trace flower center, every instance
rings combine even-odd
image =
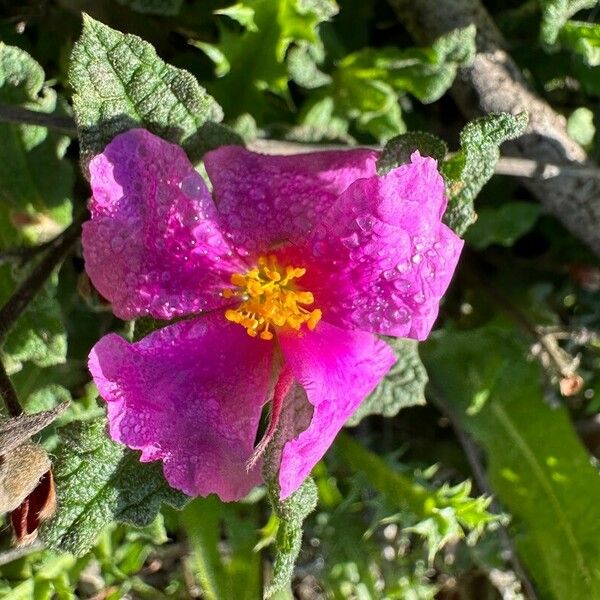
[[[297,289],[295,280],[300,278],[306,273],[306,269],[291,266],[281,267],[275,256],[261,256],[258,260],[258,266],[243,274],[237,272],[231,276],[231,281],[238,289],[223,289],[223,297],[228,298],[239,297],[244,301],[235,309],[230,309],[225,312],[226,319],[243,326],[251,337],[259,336],[264,340],[274,339],[270,326],[287,326],[298,331],[304,323],[312,331],[322,317],[320,309],[308,310],[301,305],[312,305],[315,299],[311,292]]]

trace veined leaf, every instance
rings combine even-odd
[[[448,183],[449,201],[448,208],[443,219],[457,234],[462,235],[476,219],[473,203],[482,188],[492,176],[497,162],[500,156],[499,146],[504,142],[522,135],[528,122],[528,116],[525,112],[514,116],[508,113],[497,113],[473,120],[465,126],[460,135],[460,151],[442,164],[442,171]]]
[[[545,599],[566,600],[577,598],[596,600],[600,595],[600,475],[575,433],[566,410],[551,407],[544,401],[540,371],[537,365],[527,360],[527,347],[513,331],[488,326],[478,330],[462,332],[436,332],[422,351],[435,394],[439,401],[483,447],[487,452],[489,480],[500,501],[513,518],[511,525],[519,553]]]
[[[167,64],[160,59],[151,45],[134,35],[120,33],[84,14],[83,31],[72,52],[69,80],[74,90],[73,102],[83,159],[88,159],[101,150],[117,134],[133,127],[143,127],[164,138],[182,145],[192,160],[197,160],[209,148],[220,143],[235,143],[237,137],[229,130],[216,124],[222,119],[222,111],[213,98],[201,87],[190,73]]]
[[[183,506],[187,497],[167,485],[162,474],[161,465],[157,463],[145,464],[139,462],[138,454],[110,440],[106,432],[106,422],[104,418],[91,421],[82,421],[69,424],[60,430],[61,444],[57,450],[54,465],[58,504],[58,513],[42,531],[42,538],[47,547],[70,552],[80,557],[91,548],[104,527],[114,520],[142,526],[147,525],[153,521],[163,501],[177,507]]]
[[[542,11],[542,15],[540,35],[541,40],[546,44],[555,44],[560,31],[569,18],[581,10],[594,7],[599,0],[538,0]]]
[[[417,341],[398,338],[391,338],[386,341],[394,350],[398,360],[377,387],[363,402],[353,416],[347,421],[346,425],[355,426],[364,418],[369,415],[378,414],[388,417],[395,416],[401,409],[411,406],[425,404],[425,386],[427,382],[427,374],[419,356]]]

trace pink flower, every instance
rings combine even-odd
[[[284,400],[301,390],[308,419],[283,447],[279,479],[282,500],[296,490],[331,444],[338,431],[395,362],[394,353],[376,334],[425,339],[436,319],[439,300],[449,285],[463,242],[440,221],[446,206],[443,183],[434,160],[414,153],[410,162],[381,177],[376,175],[377,152],[361,149],[287,156],[263,156],[232,145],[207,153],[204,164],[213,187],[212,195],[181,149],[140,128],[118,135],[91,163],[92,217],[83,227],[83,244],[87,271],[98,290],[111,301],[115,315],[125,320],[148,315],[158,319],[182,318],[132,345],[113,333],[102,338],[90,353],[89,368],[108,409],[111,438],[141,452],[141,461],[162,460],[168,483],[190,495],[216,494],[227,501],[241,498],[260,482],[260,468],[247,468],[259,454],[254,448],[262,407],[273,397],[271,436]]]

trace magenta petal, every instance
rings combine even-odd
[[[177,323],[153,333],[137,343],[131,344],[115,334],[110,334],[101,339],[90,352],[89,367],[100,394],[107,401],[110,434],[113,439],[142,452],[141,461],[163,460],[165,476],[171,486],[193,496],[215,493],[226,502],[244,497],[261,480],[259,467],[247,472],[246,463],[252,454],[262,407],[269,393],[273,353],[273,345],[249,337],[242,328],[226,321],[221,313],[216,312],[197,319]]]
[[[242,269],[239,260],[233,259],[231,249],[221,233],[217,223],[218,216],[211,197],[201,177],[193,168],[182,149],[142,129],[134,129],[119,135],[110,142],[103,152],[92,160],[89,167],[93,197],[90,203],[91,220],[84,224],[82,239],[87,272],[96,288],[112,303],[114,313],[121,318],[126,319],[148,314],[165,319],[223,306],[221,291],[229,282],[229,273]]]
[[[443,181],[432,158],[421,158],[416,152],[410,162],[384,176],[358,180],[345,191],[314,232],[306,247],[297,254],[314,257],[302,284],[315,294],[315,305],[322,310],[324,319],[340,326],[421,340],[427,337],[437,316],[439,303],[453,276],[463,244],[462,240],[440,221],[446,205]]]
[[[226,146],[205,154],[204,162],[214,188],[215,200],[229,232],[233,234],[236,245],[244,247],[252,253],[263,251],[270,246],[286,241],[295,243],[304,240],[314,225],[334,202],[339,194],[358,178],[374,175],[377,153],[371,150],[359,149],[344,151],[328,151],[286,156],[272,156],[255,153],[238,146]]]
[[[324,455],[342,426],[393,365],[396,359],[394,353],[388,345],[371,334],[359,331],[346,331],[322,321],[313,332],[307,332],[302,335],[287,335],[279,337],[285,361],[295,377],[305,389],[309,401],[314,407],[312,420],[308,428],[297,437],[286,443],[283,450],[279,478],[281,500],[285,499],[299,487],[315,465]]]

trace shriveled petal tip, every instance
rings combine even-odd
[[[411,162],[383,176],[358,180],[347,189],[327,214],[300,254],[314,257],[303,283],[315,294],[315,305],[320,307],[325,318],[336,325],[421,340],[426,338],[438,314],[439,303],[453,276],[463,244],[462,240],[440,221],[446,205],[443,181],[433,159],[414,153]]]
[[[396,360],[394,353],[388,345],[371,334],[358,331],[346,331],[327,323],[320,322],[315,331],[295,336],[282,336],[280,342],[285,361],[295,377],[305,389],[309,402],[314,406],[312,419],[308,428],[294,439],[287,442],[283,449],[279,476],[280,496],[282,501],[297,489],[334,441],[336,435],[348,419],[389,370]]]
[[[250,338],[243,329],[227,322],[221,314],[213,313],[200,318],[175,324],[153,333],[137,343],[131,344],[114,334],[107,335],[98,342],[90,354],[89,367],[100,394],[107,403],[110,435],[115,440],[142,452],[141,461],[163,460],[165,476],[170,485],[192,496],[216,493],[224,502],[243,498],[260,480],[260,466],[247,473],[246,464],[252,453],[262,407],[269,392],[273,346]]]
[[[115,137],[89,165],[93,195],[90,204],[91,220],[84,224],[82,238],[86,269],[95,287],[112,303],[115,314],[125,319],[147,314],[164,319],[215,308],[224,304],[219,293],[228,281],[230,272],[240,269],[241,261],[235,258],[229,245],[219,230],[218,217],[212,199],[201,177],[193,168],[182,149],[142,129],[133,129]]]
[[[341,192],[357,179],[374,175],[376,171],[377,152],[365,149],[355,149],[343,151],[326,151],[287,156],[272,156],[255,153],[238,146],[226,146],[207,153],[204,158],[206,169],[213,184],[215,198],[218,208],[229,231],[233,235],[236,244],[247,248],[250,253],[263,251],[270,246],[285,241],[296,243],[304,239]]]

